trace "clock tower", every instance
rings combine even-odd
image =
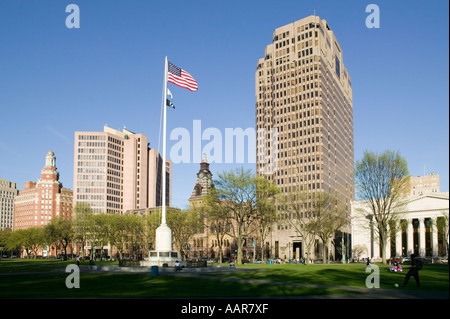
[[[203,154],[202,160],[200,164],[200,169],[197,173],[197,178],[195,182],[193,190],[189,199],[190,204],[190,208],[192,208],[198,204],[205,195],[207,195],[210,188],[213,187],[212,177],[212,173],[209,169],[209,164],[206,157],[206,154]]]

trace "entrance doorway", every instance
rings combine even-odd
[[[302,253],[302,242],[295,242],[294,240],[293,245],[293,254],[294,260],[301,258],[303,256]]]

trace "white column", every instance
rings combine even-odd
[[[386,256],[386,260],[390,258],[391,256],[391,240],[392,242],[391,234],[390,230],[391,232],[389,223],[387,226],[387,234],[388,234],[386,242],[386,251],[385,249]]]
[[[396,236],[395,240],[396,244],[396,256],[398,257],[402,256],[402,230],[401,225],[399,225],[397,227],[397,231],[395,235]],[[400,224],[400,220],[399,223]]]
[[[411,255],[414,251],[414,245],[413,230],[413,226],[411,218],[409,221],[408,219],[407,232],[407,256]]]
[[[425,219],[423,218],[419,218],[419,256],[421,257],[425,257],[426,253],[426,249],[425,232]]]
[[[437,224],[437,218],[435,217],[433,217],[431,223],[432,221],[432,257],[434,258],[438,257],[438,243]]]

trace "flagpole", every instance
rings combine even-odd
[[[167,56],[165,57],[164,78],[164,92],[163,97],[162,106],[164,110],[163,119],[163,147],[162,180],[162,186],[163,190],[162,191],[162,219],[161,224],[166,224],[166,114],[167,106],[166,108],[167,92],[167,87],[168,67]]]

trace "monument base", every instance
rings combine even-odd
[[[146,267],[157,266],[162,267],[167,265],[167,267],[174,267],[175,262],[178,261],[181,263],[181,257],[177,251],[170,251],[166,252],[162,251],[150,251],[149,256],[148,258],[144,258],[144,260],[140,262],[140,266]]]

